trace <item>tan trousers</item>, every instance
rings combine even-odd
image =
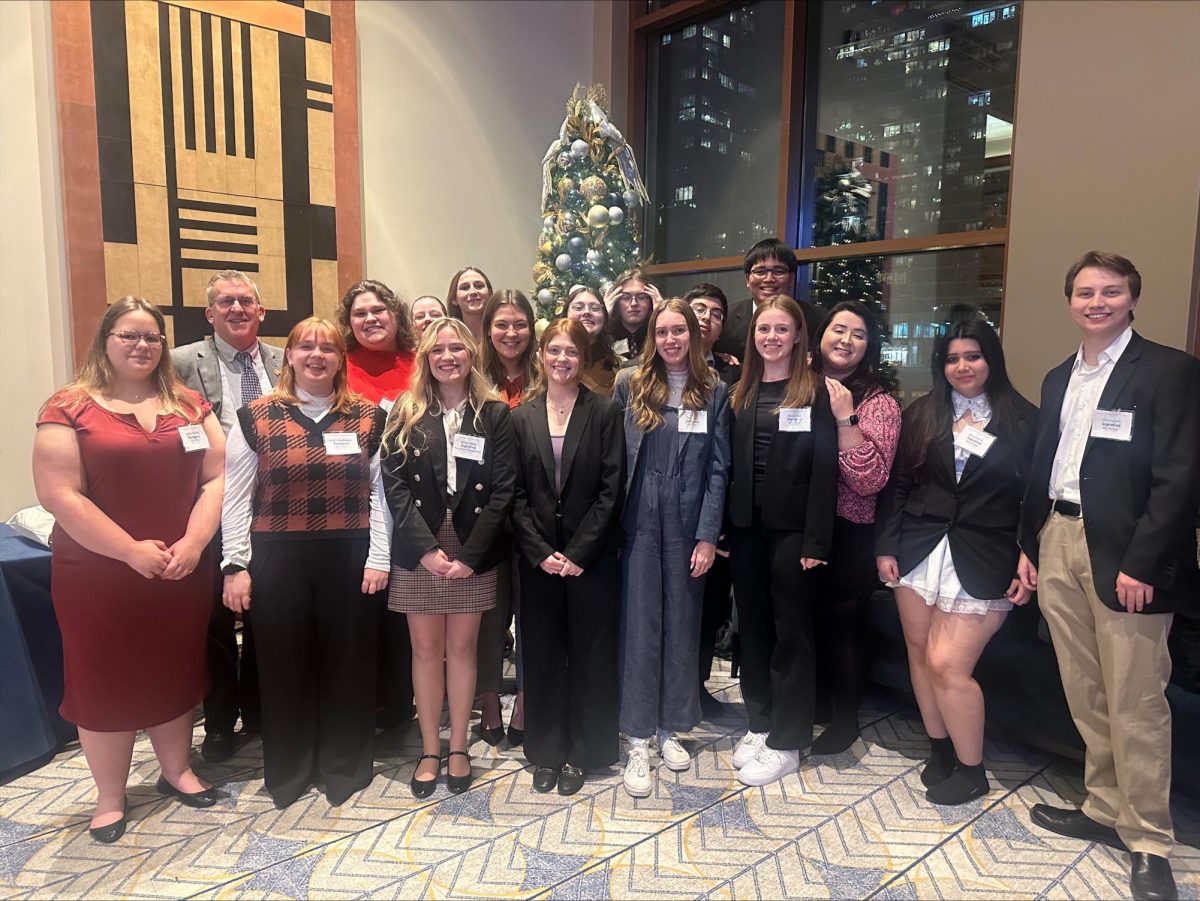
[[[1167,857],[1174,841],[1169,805],[1171,782],[1171,713],[1164,694],[1172,671],[1167,642],[1173,614],[1132,614],[1107,608],[1096,594],[1082,519],[1052,513],[1039,538],[1038,598],[1055,646],[1063,686],[1074,722],[1086,745],[1084,814],[1101,824],[1114,826],[1129,850]]]

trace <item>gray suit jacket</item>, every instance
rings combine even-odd
[[[708,432],[704,435],[686,433],[680,434],[679,453],[679,479],[681,512],[684,528],[689,530],[695,539],[718,543],[724,518],[726,489],[731,460],[730,443],[730,409],[727,386],[718,380],[710,393],[707,405]],[[629,380],[634,370],[622,368],[618,373],[614,389],[613,399],[623,411],[627,457],[626,497],[637,471],[637,460],[644,434],[636,424],[629,406]]]
[[[219,359],[213,336],[209,336],[200,341],[174,348],[171,352],[171,359],[181,380],[189,387],[197,391],[212,405],[214,414],[219,418],[222,399],[222,386]],[[272,387],[277,383],[278,375],[284,361],[283,349],[259,341],[259,353]]]

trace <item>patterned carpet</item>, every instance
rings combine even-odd
[[[372,786],[335,810],[314,790],[284,812],[276,810],[262,788],[259,742],[251,739],[228,763],[215,767],[197,759],[196,770],[228,792],[228,799],[210,810],[192,810],[157,796],[153,787],[159,773],[147,739],[136,745],[129,797],[131,828],[115,846],[96,845],[85,832],[95,791],[77,746],[38,771],[0,787],[0,898],[361,898],[782,898],[1128,898],[1128,858],[1109,849],[1047,834],[1030,824],[1029,808],[1039,801],[1079,800],[1078,767],[1025,747],[990,741],[986,759],[994,791],[964,807],[936,808],[925,802],[917,768],[927,745],[911,707],[879,696],[863,712],[863,739],[844,755],[806,761],[798,775],[762,789],[740,786],[729,763],[733,745],[744,726],[740,704],[727,723],[704,724],[689,737],[695,765],[683,774],[661,768],[653,796],[635,802],[621,789],[619,769],[591,778],[573,798],[533,793],[524,760],[517,751],[475,743],[477,781],[469,793],[452,797],[442,785],[431,799],[416,801],[407,787],[420,746],[415,726],[383,738]],[[1173,861],[1182,899],[1200,897],[1200,804],[1184,800],[1174,808],[1179,842]],[[738,702],[737,684],[719,677],[713,686],[726,701]]]

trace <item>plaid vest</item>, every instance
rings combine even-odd
[[[257,452],[258,466],[251,530],[257,535],[335,537],[369,532],[370,459],[379,448],[385,418],[381,409],[364,400],[357,400],[346,413],[329,413],[316,424],[303,415],[297,407],[269,395],[251,402],[238,411],[239,422],[248,444]],[[340,432],[357,433],[358,454],[332,455],[326,452],[325,434]]]

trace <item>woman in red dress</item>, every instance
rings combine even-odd
[[[347,290],[336,311],[337,321],[348,349],[347,362],[348,383],[351,390],[378,405],[385,401],[393,401],[409,387],[415,354],[415,340],[407,308],[387,285],[370,279],[356,283]]]
[[[162,770],[156,789],[193,807],[211,807],[220,795],[196,777],[189,764],[193,708],[202,698],[206,683],[205,640],[211,605],[210,565],[202,558],[219,522],[223,485],[224,435],[208,404],[178,381],[165,348],[165,321],[157,307],[140,298],[125,297],[107,309],[76,382],[49,398],[39,415],[33,462],[37,499],[57,517],[53,535],[52,596],[63,639],[65,686],[61,715],[78,726],[80,742],[99,793],[89,831],[98,842],[115,842],[125,831],[125,793],[135,736],[139,729],[147,730]]]

